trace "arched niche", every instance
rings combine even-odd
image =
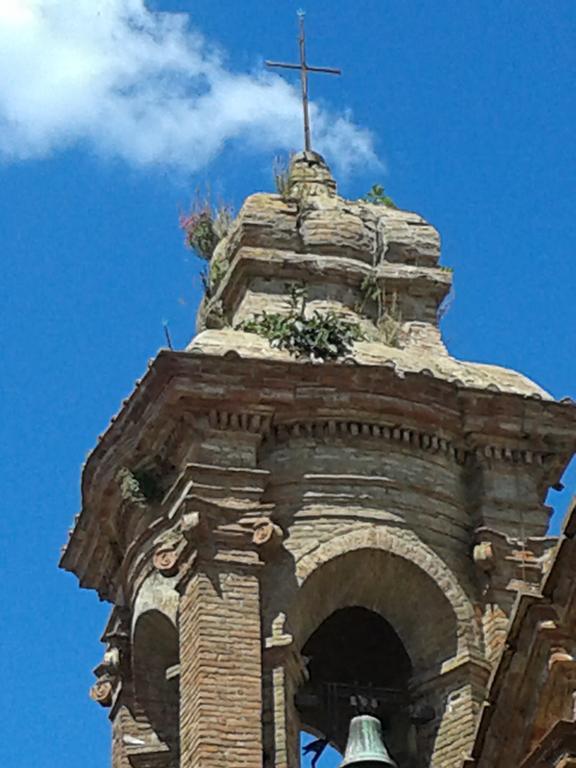
[[[132,655],[134,690],[137,710],[136,717],[147,722],[161,741],[165,743],[176,756],[179,751],[179,694],[178,685],[179,643],[177,630],[172,620],[158,609],[149,609],[139,613],[134,625],[132,643]]]
[[[451,658],[482,649],[482,635],[470,600],[451,571],[431,549],[407,533],[382,529],[366,529],[345,534],[317,547],[300,558],[296,564],[296,577],[298,588],[287,613],[289,626],[299,650],[323,620],[337,609],[356,605],[371,609],[386,619],[399,635],[412,661],[415,674],[429,672]]]
[[[162,614],[176,627],[179,605],[179,595],[174,586],[175,579],[166,577],[156,572],[152,572],[141,584],[135,598],[132,613],[132,631],[133,631],[139,616],[147,612],[155,610]]]

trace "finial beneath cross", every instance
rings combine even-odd
[[[299,19],[299,40],[300,62],[299,64],[265,61],[266,66],[270,67],[300,70],[304,124],[304,143],[306,151],[311,151],[311,140],[309,110],[308,87],[308,73],[313,72],[337,75],[341,75],[341,69],[326,67],[317,67],[308,65],[306,61],[305,40],[304,12],[300,10],[297,15]]]

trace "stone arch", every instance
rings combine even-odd
[[[133,635],[139,617],[146,612],[155,611],[165,616],[176,629],[179,604],[179,595],[174,586],[174,579],[165,577],[157,572],[152,572],[142,583],[134,600],[132,615],[132,631]]]
[[[174,580],[153,571],[142,583],[135,598],[132,613],[132,668],[137,716],[147,721],[160,740],[166,744],[174,754],[178,754],[179,748],[179,642],[178,619],[179,596],[174,587]]]
[[[416,670],[430,666],[432,654],[438,661],[446,661],[480,645],[481,637],[471,602],[453,574],[437,554],[409,532],[377,528],[371,528],[346,533],[320,545],[300,558],[296,565],[296,577],[299,589],[287,615],[297,647],[301,649],[308,638],[324,619],[339,608],[354,605],[362,605],[379,613],[392,623],[402,640]],[[430,643],[431,636],[425,637],[427,631],[434,634],[435,644]]]
[[[151,727],[160,740],[168,746],[177,755],[179,747],[179,692],[178,688],[179,640],[177,630],[170,618],[157,609],[148,609],[139,614],[134,624],[132,646],[132,667],[137,719],[143,718]]]

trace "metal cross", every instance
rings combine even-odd
[[[325,67],[317,67],[308,65],[306,61],[305,42],[304,11],[298,11],[299,25],[299,40],[300,62],[299,64],[265,61],[266,66],[271,67],[300,70],[301,76],[301,84],[304,122],[304,128],[305,150],[310,152],[311,148],[310,122],[309,113],[308,84],[308,73],[313,72],[340,75],[341,71],[340,69]]]

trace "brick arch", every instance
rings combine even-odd
[[[138,620],[141,615],[153,610],[159,615],[162,614],[176,629],[179,603],[179,595],[174,586],[173,579],[168,579],[156,572],[152,572],[142,583],[135,598],[132,609],[132,633],[133,635]]]
[[[178,711],[179,705],[178,678],[167,673],[179,663],[179,639],[177,630],[171,618],[164,612],[156,608],[147,608],[138,615],[134,625],[132,643],[132,672],[135,701],[135,711],[142,713],[156,734],[169,748],[174,755],[178,755],[179,747]]]
[[[344,534],[320,545],[300,558],[296,565],[296,576],[299,588],[288,617],[297,644],[300,649],[320,623],[336,609],[357,604],[379,612],[394,625],[416,667],[424,662],[428,644],[432,653],[432,636],[438,644],[437,655],[446,660],[481,645],[481,636],[470,600],[453,574],[437,554],[418,539],[405,531],[393,531],[381,528],[358,530]],[[363,578],[357,577],[362,570]]]

